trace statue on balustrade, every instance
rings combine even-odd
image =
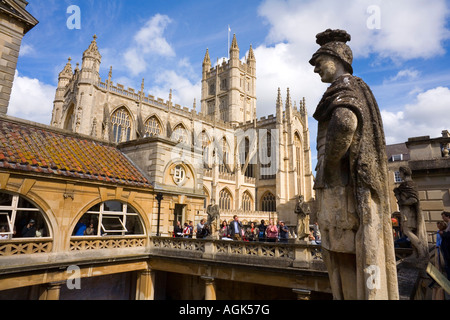
[[[313,117],[318,121],[317,154],[318,160],[315,184],[316,198],[318,205],[317,219],[321,230],[323,258],[328,270],[332,292],[335,300],[395,300],[399,298],[396,264],[390,215],[387,160],[385,149],[385,138],[381,116],[376,100],[367,84],[361,79],[353,75],[353,53],[347,44],[352,38],[345,30],[328,30],[317,35],[317,43],[321,46],[309,62],[315,67],[314,72],[320,75],[322,82],[331,84],[318,105]]]
[[[304,202],[304,197],[303,195],[299,195],[297,199],[297,203],[295,209],[295,213],[297,216],[297,241],[301,241],[308,237],[309,233],[309,229],[310,215],[311,211],[309,206],[308,204]]]
[[[209,238],[215,239],[219,239],[220,219],[220,213],[219,206],[215,204],[215,200],[213,198],[210,205],[208,205],[207,210],[208,220],[207,218],[207,223],[210,229],[210,234]]]
[[[413,182],[411,169],[407,167],[400,167],[399,172],[403,181],[394,191],[399,206],[401,217],[401,232],[410,239],[413,250],[412,255],[405,259],[416,266],[424,267],[428,264],[429,258],[428,241],[426,231],[425,220],[420,206],[420,202],[416,184]]]

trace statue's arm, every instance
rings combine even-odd
[[[418,202],[417,199],[416,199],[412,197],[411,196],[410,198],[403,200],[401,204],[403,205],[410,206],[416,204]]]
[[[348,108],[342,107],[337,107],[333,113],[328,127],[326,148],[325,153],[325,173],[328,177],[328,181],[333,182],[337,182],[340,177],[336,175],[340,174],[340,162],[347,153],[352,143],[358,124],[358,119],[355,113]]]

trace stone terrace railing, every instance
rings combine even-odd
[[[125,236],[127,237],[119,236],[93,237],[85,237],[72,237],[70,243],[70,251],[85,251],[107,249],[115,249],[138,248],[145,248],[147,243],[147,236]]]
[[[162,255],[168,257],[212,260],[220,262],[234,263],[259,266],[274,267],[289,267],[325,271],[325,266],[322,259],[320,246],[315,245],[291,243],[279,243],[257,242],[234,241],[199,239],[152,237],[150,240],[150,253],[156,255]]]
[[[36,238],[32,239],[24,239],[2,240],[0,242],[0,257],[5,256],[12,256],[32,254],[49,253],[52,251],[53,239],[49,238]]]

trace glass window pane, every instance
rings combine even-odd
[[[49,237],[49,231],[46,223],[41,213],[39,212],[21,211],[16,212],[15,226],[16,230],[15,238],[24,238],[45,237]]]
[[[13,196],[9,194],[4,193],[0,193],[0,206],[11,206],[12,204],[12,200]]]
[[[127,205],[127,213],[137,213],[136,210],[129,205]]]
[[[11,234],[13,233],[13,231],[11,227],[11,220],[12,212],[10,211],[8,212],[0,212],[0,235]],[[4,239],[6,238],[0,237],[0,239]]]
[[[125,232],[127,231],[124,226],[122,222],[123,217],[117,216],[103,216],[102,221],[102,230],[107,233]]]
[[[145,230],[143,224],[136,210],[130,205],[122,203],[119,201],[108,201],[95,206],[82,217],[74,229],[72,236],[86,236],[123,235],[145,235]],[[98,210],[97,214],[93,209]]]
[[[86,213],[80,220],[75,227],[72,236],[97,236],[98,234],[98,220],[99,216],[98,214],[94,214]]]
[[[34,205],[25,199],[21,197],[19,197],[19,199],[18,208],[25,209],[33,209],[38,210]]]
[[[115,201],[108,201],[104,203],[104,207],[103,211],[105,212],[109,211],[114,212],[122,212],[123,210],[123,205],[121,202]]]
[[[94,206],[89,210],[87,211],[92,212],[100,212],[101,208],[100,210],[101,206],[101,203],[98,204]]]
[[[129,215],[128,217],[127,215],[126,224],[127,234],[130,235],[143,235],[144,233],[142,225],[142,223],[140,220],[139,216],[135,215]]]

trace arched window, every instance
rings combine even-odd
[[[222,173],[231,173],[231,171],[229,165],[229,160],[230,148],[227,141],[225,137],[222,139],[221,152],[221,156],[219,156],[219,160],[220,164],[219,167],[219,171]]]
[[[74,109],[75,111],[74,104],[72,104],[69,108],[67,114],[64,125],[64,129],[69,131],[73,131],[74,129],[75,116]]]
[[[207,187],[203,187],[204,195],[205,193],[204,205],[204,209],[206,209],[210,202],[210,195],[207,189],[205,188]]]
[[[131,118],[129,114],[125,108],[121,108],[114,113],[111,118],[111,124],[113,132],[113,141],[117,143],[123,142],[131,140]]]
[[[94,206],[86,212],[77,224],[72,235],[73,236],[109,236],[120,235],[124,236],[129,235],[145,235],[144,227],[139,215],[130,205],[116,201],[107,201]]]
[[[299,178],[301,174],[301,165],[302,147],[301,140],[298,134],[299,133],[295,133],[294,138],[294,142],[296,153],[296,171]]]
[[[250,153],[250,140],[247,136],[241,143],[239,146],[239,154],[241,166],[241,169],[244,169],[245,165]],[[254,171],[254,166],[253,159],[249,159],[249,162],[246,168],[244,175],[247,177],[251,177],[251,178],[255,177],[254,175],[255,169]]]
[[[226,189],[224,189],[220,191],[219,196],[219,208],[223,210],[231,210],[232,208],[232,196],[230,192]]]
[[[243,194],[242,201],[242,209],[245,211],[253,211],[253,201],[251,196],[248,192],[244,192]]]
[[[189,137],[188,132],[182,124],[180,124],[176,126],[172,133],[171,138],[174,141],[181,143],[189,144]]]
[[[221,99],[219,106],[220,118],[222,121],[227,122],[229,121],[229,110],[225,99]]]
[[[268,129],[266,134],[264,134],[260,142],[260,146],[261,150],[260,155],[261,166],[260,164],[261,179],[265,180],[270,179],[276,179],[276,160],[271,158],[276,156],[272,149],[272,135]]]
[[[211,168],[210,148],[211,142],[209,137],[205,130],[203,131],[200,136],[199,140],[200,140],[203,152],[203,164],[204,168],[208,169]]]
[[[50,237],[50,234],[47,222],[40,209],[24,198],[18,195],[14,195],[6,193],[0,192],[0,240],[4,240],[16,238],[29,238]]]
[[[274,195],[270,192],[268,192],[263,196],[261,204],[261,211],[266,212],[276,212],[276,199]]]
[[[162,127],[158,119],[154,116],[153,116],[146,122],[144,127],[145,129],[145,136],[147,137],[158,136],[161,134],[162,128],[161,130]]]

